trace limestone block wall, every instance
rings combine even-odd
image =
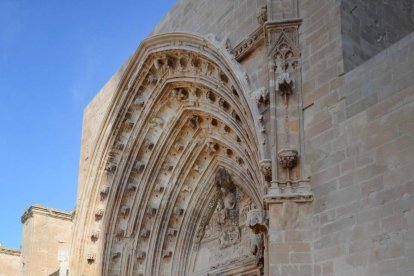
[[[239,0],[235,1],[229,0],[211,0],[207,1],[199,0],[179,0],[176,4],[169,12],[166,16],[155,28],[151,35],[173,32],[187,32],[197,34],[202,36],[210,33],[216,35],[219,40],[228,38],[232,46],[236,45],[259,26],[257,22],[256,15],[261,8],[266,5],[266,0]]]
[[[84,110],[82,129],[82,134],[81,151],[79,164],[78,187],[77,202],[80,202],[82,197],[83,187],[91,159],[93,158],[94,146],[98,137],[100,127],[105,119],[105,115],[108,110],[113,94],[128,63],[127,60],[124,65],[119,69],[105,85],[97,94]]]
[[[0,247],[0,276],[15,276],[20,275],[21,265],[21,259],[20,252],[16,250],[2,247]]]
[[[314,195],[312,240],[314,275],[413,275],[414,239],[414,127],[414,32],[400,41],[350,72],[339,78],[331,77],[327,89],[315,99],[305,112],[306,159],[310,167]],[[323,56],[330,56],[329,51]]]
[[[59,269],[64,272],[67,268],[68,262],[69,247],[71,239],[72,229],[72,214],[40,206],[32,206],[22,217],[23,228],[22,251],[21,255],[22,261],[22,275],[28,276],[49,275],[58,271]]]
[[[414,31],[414,2],[410,0],[342,0],[341,12],[345,70],[349,71],[399,40],[403,37]]]

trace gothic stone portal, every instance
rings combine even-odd
[[[261,234],[255,235],[252,230],[246,226],[247,212],[255,207],[251,199],[242,192],[232,180],[228,172],[221,168],[216,175],[216,189],[215,194],[209,204],[201,221],[194,241],[193,256],[194,261],[193,266],[193,275],[226,275],[260,275],[260,270],[263,260],[263,251]]]

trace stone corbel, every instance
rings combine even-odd
[[[261,209],[253,209],[249,211],[248,210],[246,225],[256,234],[263,233],[267,233],[268,229],[267,223],[265,215],[265,211]]]

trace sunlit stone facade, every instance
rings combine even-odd
[[[413,5],[410,1],[258,0],[219,1],[179,0],[164,19],[85,109],[76,212],[50,218],[64,229],[50,227],[51,237],[58,236],[45,242],[25,226],[21,257],[16,251],[13,260],[23,260],[23,275],[191,275],[413,275],[414,239],[414,35]],[[39,250],[52,258],[45,263],[30,257]],[[48,274],[29,271],[29,266],[42,267]],[[35,216],[23,219],[24,224],[37,222]],[[399,15],[399,20],[390,20],[386,15]]]

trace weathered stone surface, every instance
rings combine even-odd
[[[408,34],[409,28],[396,29],[407,17],[398,18],[383,27],[395,39],[378,47],[364,47],[378,32],[370,32],[370,22],[384,13],[388,15],[401,13],[406,1],[398,1],[390,11],[378,7],[389,6],[385,1],[325,1],[321,0],[221,1],[180,0],[125,65],[103,89],[85,111],[77,207],[73,230],[69,268],[72,275],[252,275],[412,275],[414,251],[414,123],[414,33]],[[22,257],[35,237],[29,239],[24,234]],[[354,2],[360,3],[351,19],[346,15]],[[359,55],[349,58],[350,45]],[[343,25],[352,21],[352,33]],[[38,221],[35,215],[25,223]],[[54,244],[43,243],[54,251]]]
[[[22,263],[22,275],[50,275],[60,270],[63,275],[68,268],[69,256],[69,250],[72,233],[72,222],[73,214],[64,212],[57,210],[40,206],[32,206],[24,213],[21,219],[23,224],[23,233],[21,259]]]
[[[5,247],[0,247],[0,276],[9,276],[20,275],[22,269],[21,252],[14,249],[4,248]]]

